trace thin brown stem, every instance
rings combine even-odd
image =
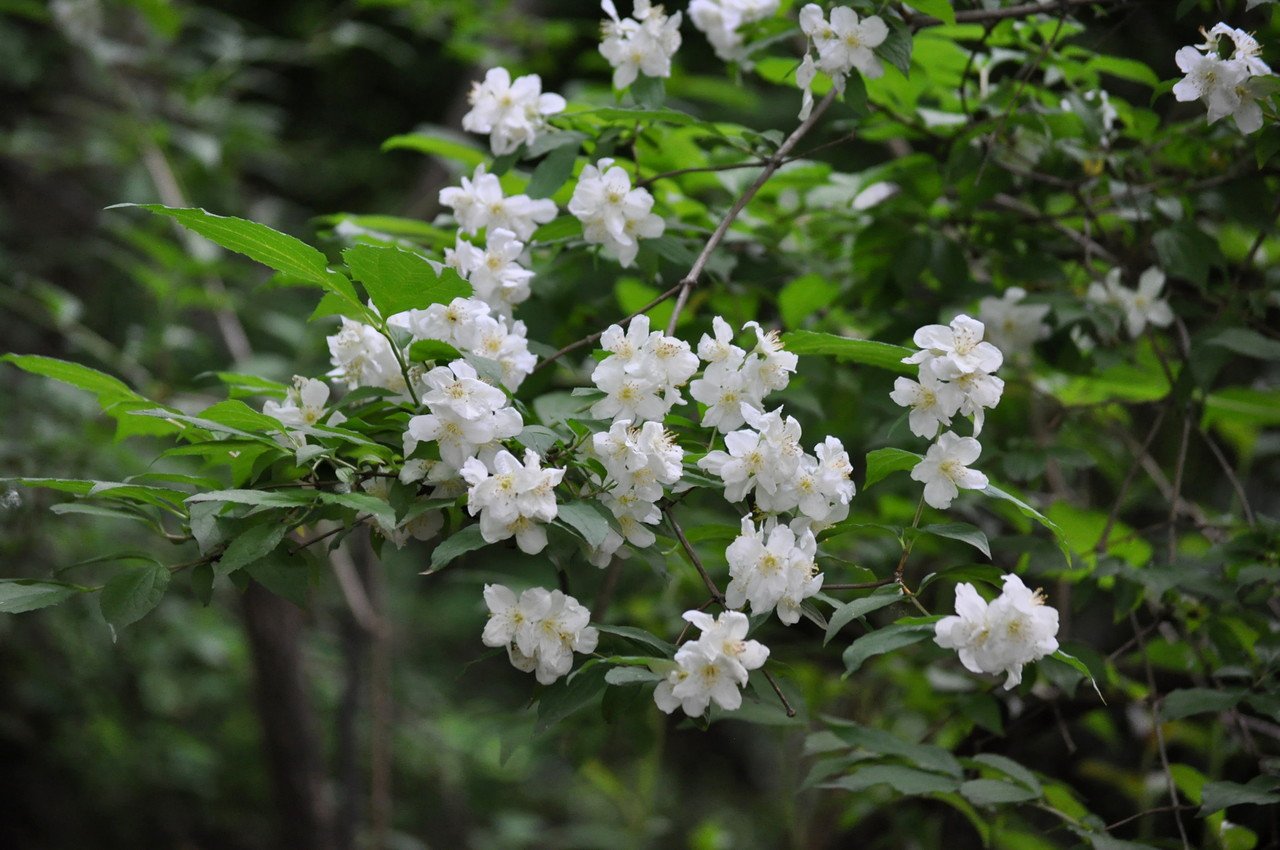
[[[1102,553],[1106,551],[1110,535],[1117,520],[1120,509],[1128,490],[1132,483],[1141,464],[1142,457],[1146,456],[1162,424],[1168,409],[1168,404],[1161,406],[1155,420],[1127,472],[1116,495],[1102,532],[1095,546],[1095,551]]]
[[[834,88],[815,106],[811,113],[787,138],[769,160],[755,180],[736,200],[702,249],[689,271],[680,283],[676,304],[665,332],[671,336],[693,288],[700,278],[710,257],[719,245],[738,216],[759,191],[785,161],[793,148],[816,124],[835,99],[837,93]]]
[[[1153,814],[1196,809],[1199,807],[1192,805],[1167,805],[1149,809],[1121,819],[1112,823],[1106,825],[1105,830],[1110,831],[1131,822]]]
[[[914,545],[914,536],[904,542],[902,554],[894,572],[892,581],[904,587],[903,578],[907,561]],[[921,519],[924,506],[924,500],[922,496],[919,502],[910,528],[918,528]]]
[[[674,533],[689,559],[701,577],[712,597],[718,604],[726,607],[725,598],[703,565],[699,557],[670,510],[664,508],[663,512]]]
[[[542,360],[535,366],[533,371],[536,372],[556,361],[570,352],[591,344],[598,340],[607,329],[590,334],[567,345]],[[669,299],[680,291],[682,284],[676,284],[644,306],[619,320],[614,324],[625,325],[636,317],[650,310]]]
[[[780,701],[788,717],[795,717],[797,712],[791,705],[771,673],[766,668],[761,668],[761,671]]]
[[[1032,2],[1002,9],[986,10],[962,10],[956,12],[956,23],[979,23],[996,22],[1007,19],[1027,17],[1040,13],[1044,13],[1052,9],[1043,4]],[[903,12],[903,16],[913,30],[942,25],[942,20],[924,14],[912,14]],[[1103,6],[1127,1],[1125,0],[1062,0],[1061,6],[1067,8],[1090,6]]]

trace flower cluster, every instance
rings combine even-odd
[[[690,18],[696,28],[704,33],[719,59],[728,62],[733,61],[745,63],[746,55],[740,28],[745,25],[763,20],[774,15],[780,6],[778,0],[692,0],[688,9]]]
[[[327,424],[337,426],[346,420],[341,412],[333,411],[326,415],[326,408],[330,394],[330,387],[322,381],[296,375],[283,403],[269,400],[264,403],[262,412],[278,420],[287,428],[304,430],[316,424]]]
[[[632,18],[620,18],[613,0],[602,0],[602,9],[610,17],[602,25],[602,40],[599,51],[614,69],[613,84],[616,89],[629,87],[641,71],[650,78],[665,78],[671,75],[671,59],[682,43],[679,28],[682,17],[680,11],[667,17],[662,6],[654,6],[647,0],[635,0]]]
[[[651,212],[654,201],[653,195],[644,188],[632,188],[630,175],[610,158],[602,158],[595,165],[588,164],[582,170],[567,209],[583,223],[583,237],[587,242],[602,245],[605,253],[617,259],[624,268],[634,264],[641,238],[657,238],[664,232],[665,224],[661,217]]]
[[[797,356],[784,350],[775,332],[765,332],[757,322],[748,322],[743,328],[755,331],[756,344],[750,354],[733,343],[734,335],[728,323],[720,316],[713,318],[713,336],[704,334],[698,345],[698,357],[707,364],[702,377],[690,384],[690,396],[707,407],[700,423],[727,433],[744,424],[743,404],[760,411],[764,408],[763,399],[769,392],[786,388],[798,362]]]
[[[612,325],[601,335],[601,348],[610,353],[594,369],[590,379],[606,395],[591,407],[592,418],[636,422],[661,420],[672,407],[684,401],[679,390],[698,369],[698,360],[686,342],[650,329],[649,317],[641,315],[632,318],[625,333],[619,325]]]
[[[484,541],[491,543],[515,537],[517,546],[527,554],[537,554],[547,546],[547,535],[543,524],[557,518],[558,510],[553,489],[563,478],[566,470],[557,468],[542,468],[540,456],[531,449],[526,449],[523,464],[507,450],[499,450],[488,464],[473,456],[461,466],[461,476],[469,484],[467,509],[472,516],[479,514],[479,527]]]
[[[555,203],[547,199],[534,200],[524,193],[505,197],[498,176],[486,172],[485,164],[478,164],[470,179],[462,177],[460,186],[444,188],[439,194],[440,205],[451,208],[462,234],[474,234],[482,229],[489,230],[504,229],[512,232],[516,239],[527,242],[539,225],[547,223],[555,218],[557,211]]]
[[[996,346],[983,340],[985,329],[984,323],[963,314],[954,319],[949,326],[929,325],[916,330],[913,340],[922,350],[904,359],[904,363],[919,364],[918,382],[904,377],[897,378],[891,398],[898,405],[911,408],[909,423],[912,432],[921,437],[932,438],[942,426],[950,426],[952,418],[958,414],[972,417],[975,436],[980,434],[984,420],[984,410],[997,405],[1003,393],[1004,381],[993,374],[1003,362],[1003,355]]]
[[[1058,610],[1046,605],[1042,592],[1029,590],[1016,574],[1003,575],[1003,591],[991,604],[986,602],[968,582],[956,585],[955,602],[956,615],[945,617],[935,624],[935,641],[940,647],[956,649],[963,665],[973,673],[1006,674],[1005,689],[1011,689],[1021,683],[1023,666],[1057,651]]]
[[[339,332],[326,338],[333,368],[328,374],[351,389],[366,387],[377,387],[389,390],[399,395],[407,395],[407,387],[401,367],[394,348],[388,340],[372,326],[344,317]]]
[[[1118,268],[1111,269],[1102,282],[1093,282],[1087,292],[1088,300],[1100,306],[1118,308],[1123,314],[1127,331],[1131,337],[1138,338],[1149,324],[1155,327],[1166,327],[1173,323],[1174,315],[1167,301],[1159,297],[1165,283],[1165,275],[1158,267],[1148,267],[1140,276],[1137,289],[1131,290],[1121,284],[1122,271]]]
[[[850,7],[837,7],[831,11],[829,21],[820,6],[810,3],[802,8],[799,16],[801,29],[818,55],[816,60],[808,49],[796,73],[796,81],[804,93],[800,119],[808,118],[813,106],[812,83],[819,71],[830,77],[837,91],[843,92],[847,75],[856,68],[866,78],[877,78],[883,75],[883,66],[872,50],[884,42],[888,35],[888,27],[880,17],[873,15],[861,19]]]
[[[1204,44],[1180,48],[1175,55],[1177,66],[1186,75],[1172,89],[1177,101],[1200,101],[1207,107],[1207,120],[1211,124],[1230,114],[1241,133],[1250,134],[1261,128],[1264,114],[1258,101],[1261,92],[1258,78],[1271,75],[1271,68],[1260,58],[1261,46],[1250,34],[1220,22],[1207,32]],[[1223,36],[1231,42],[1230,56],[1224,56]]]
[[[975,438],[981,431],[985,409],[995,407],[1002,396],[1004,381],[992,374],[1003,362],[1002,351],[983,339],[986,328],[982,322],[962,314],[948,325],[928,325],[917,330],[912,339],[922,350],[904,359],[904,363],[919,364],[919,381],[899,377],[890,396],[895,403],[910,408],[909,423],[911,430],[919,436],[931,438],[957,414],[971,417],[975,437],[961,437],[950,431],[943,432],[911,472],[912,479],[924,483],[924,502],[937,509],[948,508],[960,489],[980,489],[987,486],[987,476],[967,467],[981,454],[981,446]]]
[[[453,268],[472,285],[475,297],[483,301],[501,316],[510,317],[514,306],[528,299],[531,293],[530,283],[535,273],[520,264],[525,246],[511,230],[496,228],[487,232],[486,243],[483,249],[460,237],[456,237],[455,248],[446,250],[446,264]]]
[[[628,419],[613,422],[609,431],[594,434],[590,452],[606,469],[605,479],[594,482],[602,491],[601,502],[614,514],[622,533],[611,530],[609,536],[591,555],[592,562],[599,566],[606,566],[614,553],[625,541],[642,548],[653,545],[656,537],[646,526],[659,523],[661,515],[656,503],[663,496],[663,487],[677,484],[682,478],[684,452],[659,422],[651,421],[634,428]]]
[[[790,626],[799,620],[801,602],[819,592],[824,580],[815,563],[817,544],[812,530],[801,520],[793,521],[791,526],[781,524],[771,517],[757,528],[749,516],[741,520],[741,532],[725,551],[731,580],[725,592],[726,604],[733,608],[740,608],[749,601],[752,612],[759,614],[775,609],[781,622]]]
[[[1014,286],[1007,289],[1000,298],[986,297],[979,302],[979,320],[984,324],[986,337],[1006,356],[1012,358],[1030,354],[1035,343],[1050,336],[1050,327],[1044,322],[1051,309],[1047,304],[1022,304],[1027,293],[1023,288]]]
[[[437,367],[427,372],[423,379],[426,391],[423,400],[430,412],[410,419],[403,438],[404,455],[408,457],[421,442],[433,441],[437,443],[441,460],[450,470],[461,470],[466,462],[481,452],[496,451],[498,441],[516,436],[523,429],[523,421],[519,412],[509,405],[505,393],[479,379],[476,370],[464,360],[456,360],[447,366]]]
[[[481,639],[489,647],[506,647],[511,664],[523,672],[534,671],[539,684],[551,684],[571,670],[573,652],[588,654],[595,650],[598,640],[598,631],[589,625],[590,612],[574,598],[559,591],[533,587],[526,590],[517,598],[507,586],[485,585],[483,595],[490,614]]]
[[[499,156],[514,152],[520,145],[533,142],[545,127],[547,116],[562,112],[566,106],[564,98],[557,94],[541,92],[541,78],[535,74],[518,77],[513,82],[506,68],[499,67],[488,70],[483,82],[473,83],[469,96],[471,108],[463,117],[461,123],[464,129],[471,132],[490,134],[490,146],[493,154]]]
[[[391,316],[387,324],[394,329],[408,333],[412,341],[437,340],[451,345],[469,359],[480,359],[495,362],[500,366],[502,385],[514,392],[532,371],[538,360],[528,349],[526,326],[522,321],[509,321],[501,315],[495,316],[487,303],[476,298],[459,297],[447,304],[434,304],[423,310],[413,310]]]
[[[659,709],[668,714],[680,707],[690,717],[701,716],[713,701],[723,709],[733,711],[741,706],[741,688],[747,684],[749,671],[762,667],[769,655],[769,649],[755,640],[746,640],[749,624],[747,616],[738,611],[725,611],[717,619],[699,611],[686,611],[682,617],[702,631],[699,639],[683,644],[675,655],[676,667],[655,687],[654,698]]]
[[[847,518],[854,489],[849,458],[838,438],[829,436],[815,448],[816,456],[804,452],[800,444],[801,428],[793,416],[783,417],[781,408],[766,414],[743,404],[742,413],[750,428],[734,431],[724,437],[727,451],[713,450],[697,462],[699,467],[719,477],[724,482],[726,499],[736,503],[752,493],[759,510],[769,513],[798,512],[820,528]]]

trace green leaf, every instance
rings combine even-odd
[[[262,558],[275,549],[289,530],[289,523],[283,521],[283,514],[276,512],[270,512],[254,517],[254,523],[234,536],[215,566],[215,576],[225,576]]]
[[[665,87],[662,79],[648,76],[640,73],[630,87],[631,93],[637,104],[647,109],[656,109],[662,107],[665,100]]]
[[[956,21],[956,16],[950,0],[911,0],[910,5],[919,11],[938,19],[949,25],[954,25]]]
[[[675,646],[642,629],[626,626],[603,625],[597,624],[596,628],[602,633],[614,635],[657,650],[666,658],[672,658],[677,650]]]
[[[959,790],[962,795],[976,805],[992,805],[1022,802],[1037,799],[1041,794],[1022,786],[1008,781],[989,779],[974,779],[962,783]]]
[[[1235,805],[1274,805],[1280,803],[1280,793],[1276,793],[1276,788],[1280,783],[1280,779],[1262,776],[1243,784],[1228,781],[1206,782],[1202,790],[1203,803],[1200,812],[1202,817]]]
[[[913,766],[958,778],[963,777],[963,766],[946,748],[934,745],[909,741],[883,730],[833,718],[827,718],[832,730],[841,740],[867,751],[880,755],[897,757],[907,760]]]
[[[1126,80],[1139,83],[1154,88],[1160,84],[1160,77],[1146,64],[1136,60],[1113,56],[1095,55],[1085,65],[1085,69],[1108,74]]]
[[[1241,355],[1261,360],[1280,361],[1280,342],[1247,328],[1232,328],[1221,332],[1208,341],[1209,345],[1224,348]]]
[[[535,169],[526,188],[526,193],[530,198],[538,199],[551,197],[567,182],[572,175],[578,151],[577,144],[566,144],[552,150]]]
[[[1072,560],[1065,536],[1061,528],[1053,521],[1020,499],[992,484],[988,484],[981,492],[990,497],[1010,502],[1024,515],[1034,520],[1052,532],[1068,567],[1072,564]]]
[[[122,628],[138,620],[154,609],[163,596],[170,579],[170,572],[165,566],[158,564],[148,564],[143,566],[130,568],[112,578],[102,589],[99,600],[101,611],[105,619],[117,628]]]
[[[913,43],[910,29],[902,20],[895,17],[890,17],[885,21],[889,27],[888,37],[874,51],[879,57],[895,67],[905,76],[909,76]]]
[[[1088,679],[1100,700],[1105,704],[1106,702],[1094,677],[1088,666],[1079,659],[1060,649],[1053,653],[1050,657],[1067,665],[1083,676]]]
[[[382,151],[397,150],[410,150],[459,162],[471,169],[485,162],[488,158],[486,153],[478,147],[441,135],[433,135],[429,133],[395,135],[382,143]]]
[[[830,641],[843,627],[854,619],[888,606],[902,599],[902,590],[896,585],[889,585],[877,589],[867,596],[846,603],[835,610],[829,619],[824,640],[824,645]]]
[[[1229,387],[1222,390],[1212,393],[1205,398],[1203,423],[1206,428],[1220,420],[1234,424],[1245,423],[1264,426],[1280,424],[1280,391],[1257,389],[1249,387]]]
[[[155,204],[122,204],[108,209],[136,206],[156,214],[172,218],[185,227],[229,250],[244,255],[289,277],[317,284],[326,288],[339,288],[345,283],[345,291],[354,296],[354,292],[345,278],[329,270],[326,257],[320,251],[296,238],[279,232],[265,225],[243,219],[212,214],[202,209],[190,208],[176,208]]]
[[[307,559],[298,555],[291,556],[280,547],[246,566],[245,572],[256,581],[268,590],[304,609],[308,605],[312,571]]]
[[[73,585],[56,582],[40,581],[23,579],[0,579],[0,613],[21,613],[56,605],[83,590]]]
[[[93,393],[98,396],[100,402],[122,399],[145,399],[117,378],[78,363],[37,355],[8,354],[0,358],[29,373],[50,378]]]
[[[976,755],[971,760],[987,767],[1000,771],[1039,796],[1043,793],[1041,784],[1035,775],[1028,769],[1010,758],[996,754],[985,753]]]
[[[421,256],[397,247],[360,244],[345,249],[342,255],[354,278],[362,283],[383,318],[408,310],[425,308],[435,303],[447,303],[457,297],[468,297],[473,289],[451,269],[444,269],[438,274],[429,262]]]
[[[543,243],[576,237],[583,233],[581,221],[572,215],[561,216],[538,228],[530,238],[530,243]]]
[[[866,456],[867,471],[863,487],[866,490],[893,472],[909,470],[913,468],[923,459],[921,455],[897,448],[883,448],[869,452]]]
[[[810,273],[795,279],[786,284],[778,294],[778,306],[785,326],[795,328],[801,326],[806,320],[830,305],[840,293],[840,286],[815,273]]]
[[[801,330],[794,330],[782,335],[782,340],[787,350],[799,355],[830,355],[838,358],[903,374],[914,374],[918,371],[916,365],[901,363],[902,359],[915,353],[913,349],[875,341],[849,338],[827,333]]]
[[[600,666],[594,666],[577,672],[569,677],[545,688],[539,696],[537,730],[541,732],[559,723],[578,711],[591,705],[598,703],[606,687],[606,670]]]
[[[1221,266],[1224,261],[1216,240],[1192,224],[1185,222],[1157,232],[1152,238],[1162,268],[1167,272],[1202,286],[1207,285],[1210,269],[1214,266]]]
[[[1212,713],[1216,714],[1234,707],[1244,698],[1245,692],[1241,690],[1220,690],[1205,688],[1190,688],[1171,691],[1160,702],[1160,714],[1166,720],[1175,720],[1199,714]]]
[[[560,521],[577,531],[592,548],[602,545],[609,532],[610,526],[605,510],[595,500],[580,500],[559,504],[557,517]]]
[[[921,533],[947,538],[967,543],[981,551],[989,560],[991,556],[988,540],[984,532],[969,523],[949,523],[945,524],[931,524],[919,529]]]
[[[854,641],[844,652],[842,657],[846,667],[846,676],[857,671],[863,663],[871,658],[925,640],[934,634],[934,627],[932,623],[897,623],[873,631]]]
[[[920,795],[952,791],[956,791],[960,783],[954,778],[931,772],[903,766],[878,764],[861,768],[852,774],[825,783],[820,787],[856,791],[861,791],[879,784],[887,784],[899,793],[907,795]]]
[[[410,360],[415,362],[434,361],[446,363],[464,358],[462,353],[453,346],[443,341],[426,339],[413,342],[409,351]]]
[[[479,524],[474,524],[462,528],[440,542],[433,551],[429,569],[422,574],[430,574],[439,570],[458,557],[468,552],[473,551],[488,545],[481,535]]]

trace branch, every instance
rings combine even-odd
[[[559,359],[565,355],[577,349],[593,343],[603,335],[604,329],[569,344],[555,352],[535,365],[533,371],[536,372]],[[677,284],[658,296],[649,303],[613,324],[623,325],[640,315],[647,312],[654,307],[666,301],[680,290],[682,284]]]
[[[956,24],[997,22],[1006,19],[1027,17],[1041,13],[1047,13],[1053,10],[1053,6],[1032,2],[1002,9],[988,10],[972,10],[956,11]],[[903,11],[903,16],[914,32],[924,28],[942,25],[944,21],[927,15],[910,13]],[[1127,0],[1062,0],[1057,5],[1063,8],[1069,8],[1089,6],[1103,6],[1115,3],[1123,3]]]
[[[698,572],[711,595],[714,600],[723,607],[727,607],[724,596],[706,570],[696,552],[688,540],[683,531],[668,508],[664,508],[663,512],[678,540],[692,564]]]
[[[769,160],[755,180],[732,205],[696,259],[689,272],[680,283],[678,297],[666,330],[667,335],[673,335],[680,315],[688,300],[689,294],[700,278],[711,255],[723,239],[736,218],[784,162],[792,149],[816,124],[835,99],[837,93],[834,87],[815,107],[811,113],[782,144]]]

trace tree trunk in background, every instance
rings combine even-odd
[[[302,611],[253,582],[243,595],[246,625],[254,662],[258,711],[262,724],[264,748],[275,794],[279,819],[279,846],[292,850],[335,850],[330,807],[325,797],[322,746],[318,737],[301,651]]]

